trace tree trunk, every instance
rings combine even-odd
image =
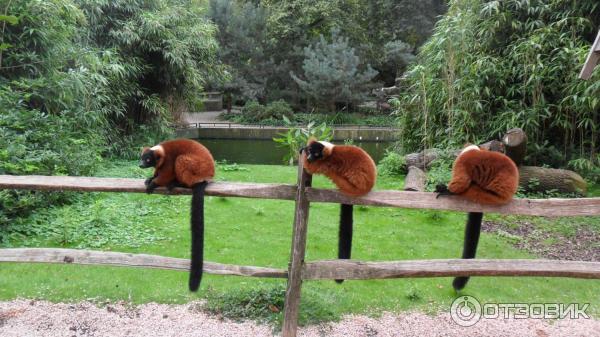
[[[585,196],[587,192],[587,184],[581,176],[574,172],[569,170],[557,169],[529,166],[519,166],[520,182],[520,186],[529,192],[541,192],[551,190],[556,190],[562,193],[576,193]]]
[[[425,172],[418,168],[419,167],[411,166],[408,169],[408,173],[405,178],[404,191],[415,191],[422,192],[425,190],[426,176]]]
[[[523,161],[526,154],[527,144],[527,136],[523,130],[519,128],[515,128],[507,131],[502,139],[505,149],[505,154],[513,160],[517,166],[521,165]]]

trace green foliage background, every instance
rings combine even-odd
[[[105,1],[101,0],[9,0],[0,4],[0,119],[0,174],[90,175],[104,156],[130,157],[137,155],[137,144],[151,144],[168,136],[173,112],[195,104],[194,98],[208,80],[224,76],[216,55],[215,26],[202,16],[201,7],[191,1],[169,0],[138,1],[134,0]],[[18,226],[18,217],[27,214],[33,209],[69,200],[66,194],[2,190],[0,194],[0,241],[6,226]]]
[[[263,103],[283,99],[299,109],[307,108],[307,100],[309,109],[328,104],[327,100],[315,102],[314,92],[323,88],[316,85],[306,90],[289,76],[293,73],[304,79],[304,64],[311,59],[310,53],[305,53],[305,48],[317,49],[322,35],[331,47],[343,41],[347,49],[353,49],[351,58],[356,57],[355,65],[359,66],[359,73],[365,71],[369,65],[377,72],[373,82],[393,85],[396,77],[406,66],[417,47],[425,41],[439,15],[446,11],[446,0],[383,0],[365,1],[319,0],[315,1],[279,0],[244,1],[210,0],[208,15],[219,28],[218,38],[221,48],[219,53],[222,61],[230,67],[232,81],[223,85],[215,84],[217,88],[230,92],[238,100],[256,99]],[[341,82],[333,72],[327,79],[328,71],[321,73],[322,79],[339,87]],[[360,96],[369,90],[353,91]],[[345,102],[348,98],[343,96],[340,102]],[[348,56],[339,51],[337,55]],[[334,30],[338,33],[331,39]],[[327,55],[337,57],[335,53]]]
[[[406,90],[395,103],[400,122],[402,137],[400,143],[404,151],[433,147],[459,147],[466,142],[478,143],[491,139],[498,139],[508,128],[521,127],[526,131],[531,147],[529,163],[562,166],[572,159],[571,166],[590,169],[599,163],[598,129],[600,125],[600,76],[598,71],[590,81],[579,80],[577,76],[600,24],[600,4],[595,0],[573,1],[551,0],[508,0],[502,1],[454,0],[449,3],[449,11],[438,23],[430,40],[425,43],[419,53],[417,62],[406,74],[402,84]],[[553,161],[544,161],[553,155]]]

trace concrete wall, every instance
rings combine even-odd
[[[199,138],[210,139],[271,139],[278,136],[278,134],[286,132],[287,128],[278,128],[274,127],[264,128],[196,128],[176,130],[176,136],[182,138],[191,138],[195,139]],[[335,128],[333,134],[333,140],[338,141],[342,141],[348,139],[367,141],[394,141],[398,139],[398,131],[393,129],[359,128],[348,129],[342,128]]]

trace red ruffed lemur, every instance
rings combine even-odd
[[[201,282],[203,269],[204,223],[204,193],[208,182],[215,176],[215,166],[213,157],[207,148],[195,141],[187,139],[178,139],[163,142],[153,147],[143,149],[139,165],[142,168],[155,167],[154,175],[145,181],[147,193],[152,193],[158,186],[165,186],[170,190],[179,186],[192,188],[193,192],[191,206],[191,260],[189,280],[189,291],[197,291]]]
[[[452,177],[448,186],[440,185],[436,186],[436,192],[439,192],[438,196],[443,195],[458,195],[477,203],[488,205],[502,205],[510,202],[517,191],[519,182],[519,171],[512,159],[502,153],[484,150],[475,145],[470,145],[465,147],[455,160],[452,171]],[[467,259],[475,258],[482,223],[483,213],[479,212],[470,212],[466,223],[464,243],[462,258]],[[464,288],[470,277],[456,277],[453,282],[454,290],[460,290]]]
[[[355,197],[367,194],[373,187],[376,181],[377,170],[373,159],[363,150],[357,146],[343,145],[334,145],[327,142],[310,139],[306,147],[299,152],[305,152],[303,159],[304,169],[311,174],[322,174],[330,178],[343,194]],[[338,259],[350,259],[352,247],[353,225],[353,204],[341,204],[339,228]],[[340,284],[344,280],[335,280]]]

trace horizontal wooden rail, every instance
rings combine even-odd
[[[0,175],[0,189],[21,189],[57,191],[62,190],[96,192],[128,192],[141,193],[145,192],[146,188],[142,179],[120,178],[79,177],[71,176],[22,176]],[[269,184],[226,182],[216,182],[208,185],[206,189],[206,195],[255,198],[276,199],[294,200],[296,193],[296,186],[285,184]],[[159,194],[174,194],[178,195],[191,194],[191,190],[186,188],[175,188],[170,192],[163,188],[157,188],[154,193]]]
[[[504,206],[489,206],[472,203],[459,197],[451,197],[447,196],[436,198],[436,193],[396,191],[374,191],[362,197],[355,198],[346,196],[334,189],[326,189],[306,188],[307,199],[311,202],[342,203],[360,205],[407,208],[450,210],[457,211],[547,216],[600,216],[600,198],[554,199],[516,199]],[[146,190],[142,179],[51,176],[20,176],[0,175],[0,189],[62,190],[108,192],[136,192],[141,193]],[[237,197],[272,199],[294,200],[296,196],[296,185],[279,184],[224,182],[216,182],[208,185],[206,191],[207,195]],[[191,190],[183,188],[175,188],[170,194],[191,194]],[[168,194],[167,189],[159,188],[154,193]]]
[[[431,277],[470,276],[530,276],[563,277],[594,279],[600,279],[600,262],[567,261],[547,260],[501,259],[442,259],[434,260],[395,261],[383,262],[366,262],[350,260],[335,260],[308,262],[304,266],[303,278],[308,279],[376,279],[399,278]]]
[[[167,257],[155,255],[97,251],[68,249],[44,248],[9,248],[5,249],[0,249],[0,262],[58,263],[67,264],[100,265],[126,267],[138,267],[158,269],[164,269],[180,271],[189,271],[190,259]],[[287,278],[287,271],[282,269],[248,266],[243,266],[223,264],[211,262],[204,262],[203,269],[205,273],[220,275],[245,276],[254,277]]]
[[[600,279],[600,262],[540,260],[470,259],[440,259],[438,260],[417,260],[378,262],[369,262],[350,260],[330,260],[309,262],[304,264],[302,272],[302,279],[356,279],[354,280],[427,277],[476,276],[534,276]],[[41,248],[0,249],[0,262],[50,263],[136,267],[182,271],[189,271],[189,259],[166,257],[154,255],[67,249]],[[209,274],[274,278],[287,278],[288,272],[282,269],[248,266],[242,266],[205,262],[204,271]]]
[[[515,199],[508,204],[501,206],[494,206],[475,204],[463,198],[454,196],[442,196],[437,198],[437,193],[405,191],[373,191],[362,197],[348,197],[335,190],[307,188],[308,201],[314,202],[337,203],[360,205],[407,208],[432,209],[460,211],[525,215],[548,216],[600,216],[600,198],[563,198],[541,199]]]

